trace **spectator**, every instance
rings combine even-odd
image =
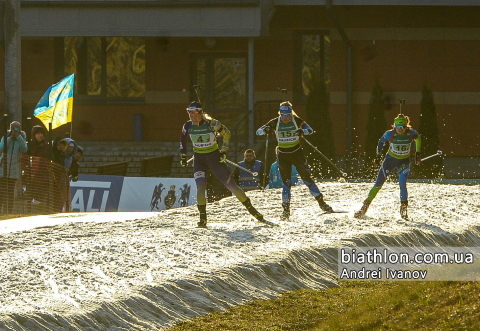
[[[51,148],[47,141],[44,138],[45,130],[40,125],[36,125],[32,128],[31,135],[31,139],[28,146],[28,153],[30,157],[30,169],[26,172],[28,194],[31,195],[32,201],[33,204],[44,203],[47,201],[49,180],[49,173],[48,169],[50,161]]]
[[[53,161],[60,164],[64,167],[65,162],[65,158],[64,153],[68,146],[68,143],[66,139],[61,137],[56,137],[53,143],[52,147],[53,157]]]
[[[11,215],[13,208],[15,190],[15,185],[20,175],[20,164],[19,162],[20,154],[27,152],[28,148],[25,139],[26,135],[21,129],[21,125],[18,121],[13,121],[10,126],[10,130],[7,137],[7,155],[2,155],[2,161],[0,169],[0,205],[6,204],[4,211]],[[4,149],[4,137],[1,138],[0,145],[0,153],[3,153]],[[3,162],[6,162],[7,166],[7,174],[4,174],[4,166]]]
[[[31,139],[28,146],[28,155],[34,157],[38,157],[46,159],[50,159],[50,146],[46,140],[44,139],[45,135],[45,130],[40,125],[36,125],[32,128],[31,135]]]
[[[261,184],[263,183],[264,169],[264,164],[260,161],[256,160],[256,156],[254,150],[248,148],[244,153],[244,160],[238,163],[240,166],[258,174],[257,176],[253,176],[253,175],[237,167],[234,172],[234,177],[235,181],[245,192],[256,189],[261,188]]]
[[[283,183],[278,166],[278,147],[277,145],[276,152],[277,159],[271,166],[269,176],[269,181],[268,188],[278,188],[283,187]],[[295,186],[300,184],[299,174],[294,165],[292,165],[292,173],[291,177],[292,185]]]
[[[77,147],[77,153],[73,156],[72,163],[69,170],[69,176],[73,177],[72,178],[72,181],[75,182],[78,180],[79,168],[79,161],[82,157],[83,155],[83,151],[82,147],[78,146]]]
[[[65,167],[68,171],[69,170],[73,160],[73,157],[77,154],[78,146],[76,142],[73,139],[69,138],[65,138],[68,144],[66,151],[64,153],[65,162],[64,160]]]
[[[68,207],[69,203],[69,188],[66,169],[65,164],[65,160],[66,150],[69,144],[65,138],[60,137],[56,137],[52,146],[53,158],[54,163],[51,167],[51,173],[53,186],[52,190],[53,196],[53,203],[52,207],[54,212],[68,211]]]

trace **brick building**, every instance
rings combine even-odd
[[[0,66],[0,91],[12,96],[11,76],[21,87],[21,112],[24,119],[32,114],[35,105],[48,87],[70,73],[76,72],[76,83],[72,137],[79,142],[93,142],[144,141],[171,142],[178,141],[182,124],[188,119],[184,107],[196,97],[195,87],[208,112],[232,128],[242,119],[250,124],[250,144],[254,143],[252,131],[266,117],[264,104],[275,104],[283,97],[278,88],[285,89],[298,115],[305,116],[304,108],[312,72],[318,72],[324,77],[330,92],[330,112],[334,125],[335,150],[338,156],[360,156],[363,152],[368,105],[375,78],[379,76],[388,106],[386,110],[387,121],[392,120],[398,112],[397,99],[405,99],[404,112],[412,117],[412,125],[418,127],[422,85],[426,83],[434,92],[441,138],[441,146],[446,158],[469,167],[478,168],[479,149],[480,69],[477,58],[480,50],[480,2],[472,0],[447,1],[441,0],[362,0],[341,0],[333,1],[291,0],[157,0],[106,0],[60,1],[24,0],[16,13],[20,19],[21,47],[14,45],[21,55],[21,72],[17,76]],[[12,43],[6,43],[3,62],[7,63]],[[55,135],[62,135],[70,129],[65,126],[56,130]],[[4,21],[10,13],[3,7]],[[349,70],[348,48],[351,53]]]

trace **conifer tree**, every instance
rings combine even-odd
[[[331,119],[329,111],[330,101],[330,96],[327,90],[325,82],[317,77],[313,81],[312,88],[308,96],[305,108],[306,112],[306,120],[315,132],[313,135],[305,137],[327,157],[334,163],[335,150]],[[312,149],[309,145],[304,143],[303,145],[309,162],[313,177],[328,178],[337,177],[335,171],[324,158]]]
[[[372,163],[375,158],[378,142],[387,129],[387,124],[385,114],[386,107],[383,98],[383,89],[377,75],[371,95],[369,105],[369,109],[366,129],[365,150],[365,159],[363,171],[363,175],[369,178],[376,175],[377,170],[373,168]]]
[[[437,116],[433,93],[431,89],[430,90],[425,83],[422,89],[422,95],[420,113],[420,120],[418,130],[421,137],[421,152],[423,157],[435,154],[438,150],[440,141],[439,134],[439,130],[437,122]],[[416,172],[423,178],[437,178],[443,175],[443,157],[436,157],[427,161],[419,166]]]

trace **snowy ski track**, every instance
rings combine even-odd
[[[434,245],[457,246],[480,246],[480,186],[409,183],[409,221],[400,220],[398,183],[386,183],[372,204],[364,219],[353,219],[353,212],[359,208],[373,183],[354,183],[320,182],[319,186],[332,208],[349,213],[323,214],[305,186],[292,188],[291,217],[289,221],[279,222],[281,210],[281,189],[249,192],[252,202],[269,220],[279,223],[280,227],[269,227],[254,221],[236,198],[227,198],[207,206],[209,229],[196,229],[198,214],[196,206],[164,211],[144,219],[97,222],[88,221],[88,215],[70,216],[73,223],[69,223],[3,234],[0,238],[0,330],[164,330],[176,322],[257,299],[275,298],[284,292],[303,288],[322,289],[335,286],[337,247],[350,245],[387,246],[429,246]]]

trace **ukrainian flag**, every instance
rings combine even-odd
[[[37,104],[33,112],[34,117],[39,118],[48,130],[50,121],[52,124],[52,129],[53,129],[72,121],[73,104],[74,74],[71,74],[49,88]]]

